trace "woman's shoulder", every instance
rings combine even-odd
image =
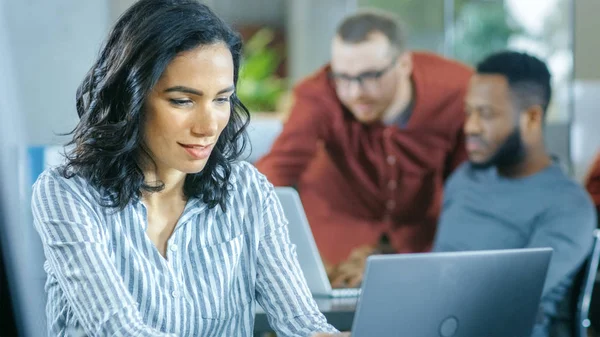
[[[236,187],[244,189],[259,188],[264,187],[268,182],[265,176],[261,173],[258,170],[255,166],[248,162],[244,161],[237,161],[232,164],[231,176],[230,183]]]
[[[86,184],[85,180],[64,166],[59,166],[48,168],[41,173],[34,184],[34,186],[53,184],[57,184],[61,185],[65,184],[84,185]]]
[[[48,168],[39,175],[36,181],[33,185],[33,197],[43,194],[47,195],[66,194],[75,195],[85,199],[96,198],[99,196],[99,192],[88,181],[88,180],[64,166],[55,166],[57,167]]]
[[[233,194],[239,197],[247,198],[249,197],[255,202],[261,203],[267,199],[273,190],[273,186],[267,179],[255,166],[248,162],[242,161],[238,161],[233,164],[232,167],[230,183],[233,190]]]

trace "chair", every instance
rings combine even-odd
[[[598,271],[598,267],[600,258],[600,230],[595,230],[593,234],[593,245],[592,251],[578,276],[579,284],[582,286],[578,289],[579,293],[576,298],[574,333],[574,337],[588,337],[588,330],[591,325],[589,317],[591,298]]]

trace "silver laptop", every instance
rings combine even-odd
[[[455,253],[431,253],[373,256],[368,258],[365,276],[352,327],[352,337],[382,336],[443,337],[530,337],[540,306],[540,300],[552,252],[549,248],[534,249],[459,252]]]
[[[360,293],[360,288],[353,288],[333,289],[329,280],[324,266],[315,242],[299,196],[296,190],[290,187],[276,187],[275,190],[280,201],[284,212],[289,222],[289,232],[291,242],[296,245],[297,253],[300,266],[303,272],[310,290],[315,297],[357,297]]]

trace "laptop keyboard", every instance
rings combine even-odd
[[[332,289],[332,297],[337,298],[342,298],[357,297],[359,296],[361,292],[361,288],[340,288],[338,289]]]

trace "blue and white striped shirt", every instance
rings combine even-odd
[[[140,201],[133,201],[123,210],[104,208],[97,203],[100,192],[79,175],[66,180],[56,168],[45,171],[34,185],[32,205],[36,229],[41,236],[46,257],[45,269],[48,275],[46,289],[48,296],[47,310],[49,334],[53,336],[65,336],[75,329],[89,336],[252,336],[256,301],[265,309],[271,325],[280,336],[310,336],[317,332],[337,332],[326,321],[314,302],[298,265],[295,249],[288,236],[287,221],[271,184],[249,163],[234,163],[232,171],[232,190],[224,213],[220,207],[209,209],[200,199],[190,198],[167,244],[166,259],[146,235],[146,208]]]

